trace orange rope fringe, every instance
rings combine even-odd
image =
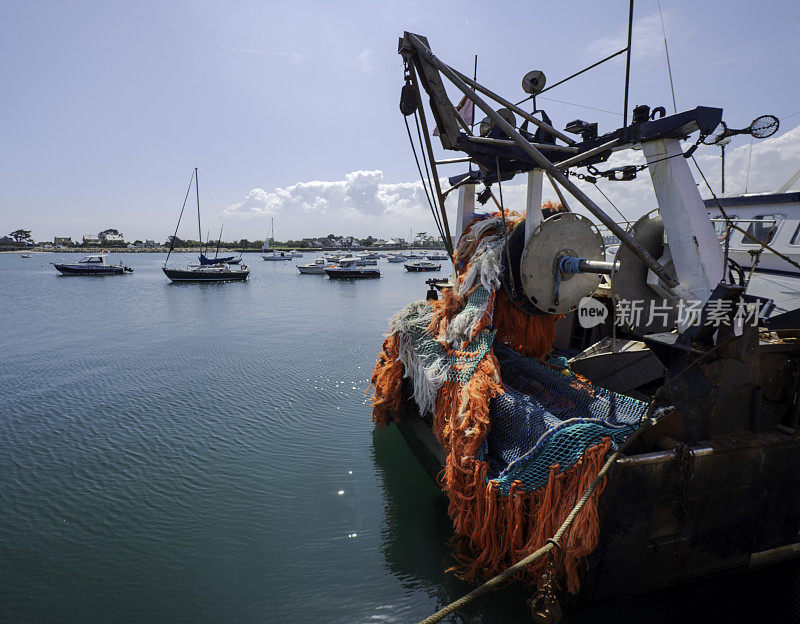
[[[526,493],[520,481],[513,483],[508,495],[498,494],[496,481],[487,481],[488,463],[475,459],[491,426],[489,407],[490,400],[503,392],[497,360],[491,351],[480,363],[467,384],[446,381],[438,391],[432,429],[446,452],[446,465],[439,479],[449,498],[448,511],[459,539],[456,570],[465,579],[474,580],[498,573],[541,547],[553,536],[599,471],[611,446],[609,438],[589,448],[575,465],[559,474],[560,465],[551,466],[548,484]],[[496,339],[525,356],[543,359],[549,354],[555,339],[555,316],[529,315],[516,308],[501,287],[493,295],[484,318],[479,323],[475,333],[492,325],[497,331]],[[573,523],[563,542],[563,557],[556,555],[569,593],[576,593],[579,588],[579,570],[582,560],[596,548],[599,533],[598,502],[605,485],[605,479],[589,499]],[[372,401],[374,422],[381,428],[395,419],[401,407],[403,367],[399,360],[398,335],[386,337],[371,380],[375,390]],[[442,343],[450,320],[465,307],[468,296],[460,297],[455,288],[445,290],[439,300],[429,302],[435,311],[428,331]],[[464,262],[458,277],[459,285],[471,264],[469,260],[479,241],[471,241],[465,236],[455,255],[456,263]],[[538,580],[548,561],[543,558],[530,566],[522,576],[526,580]],[[573,383],[593,389],[584,379],[574,379]],[[510,229],[521,218],[515,214],[513,222],[507,214]]]
[[[525,357],[534,357],[541,360],[551,352],[556,336],[555,325],[558,315],[540,316],[526,314],[515,306],[508,298],[504,290],[501,288],[496,291],[493,318],[493,325],[497,332],[496,339],[510,347]]]
[[[393,421],[400,409],[402,402],[402,388],[403,366],[399,359],[398,334],[392,334],[385,339],[382,346],[382,350],[371,379],[370,388],[375,388],[372,400],[372,420],[379,428],[383,428]]]

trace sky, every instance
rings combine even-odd
[[[389,237],[436,230],[423,196],[398,104],[403,75],[396,42],[405,29],[427,36],[438,57],[468,74],[478,54],[478,80],[514,101],[524,98],[520,83],[525,72],[540,68],[554,82],[624,46],[628,0],[601,2],[305,2],[230,1],[44,2],[7,2],[0,30],[2,147],[0,154],[0,235],[18,228],[32,229],[36,241],[118,228],[129,239],[165,239],[174,229],[194,166],[200,168],[200,199],[204,233],[214,237],[224,225],[223,239],[263,239],[273,217],[277,240],[336,234]],[[678,110],[701,105],[722,107],[730,127],[744,127],[758,115],[770,113],[782,119],[780,130],[773,138],[756,142],[740,136],[729,146],[726,179],[730,192],[774,192],[800,165],[800,1],[776,0],[758,3],[741,0],[661,0]],[[575,118],[599,122],[601,133],[621,126],[624,56],[550,91],[539,100],[559,129]],[[630,105],[672,106],[657,0],[636,0]],[[628,219],[656,207],[647,173],[630,183],[605,183],[604,190]],[[698,161],[713,185],[719,182],[719,148],[706,146],[697,152]],[[523,176],[504,186],[504,199],[513,208],[524,209]],[[615,154],[612,165],[640,161],[640,153],[631,151]],[[197,236],[194,215],[181,224],[180,236]],[[464,172],[464,164],[441,169],[442,177]],[[458,156],[437,147],[440,158]],[[603,206],[596,189],[586,191]]]

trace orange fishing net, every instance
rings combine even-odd
[[[483,357],[466,384],[447,379],[437,389],[432,430],[446,453],[446,465],[440,476],[441,485],[449,497],[449,514],[460,542],[456,555],[458,572],[467,579],[477,579],[498,573],[539,548],[554,534],[598,472],[612,443],[608,437],[588,448],[579,461],[563,472],[558,464],[552,465],[547,485],[525,492],[521,482],[514,482],[508,494],[499,493],[496,480],[488,480],[489,463],[479,459],[481,447],[491,427],[490,400],[504,391],[497,360],[491,351]],[[469,340],[488,327],[496,331],[495,338],[524,356],[542,359],[550,353],[555,337],[555,316],[528,315],[516,307],[500,286],[490,293],[485,311],[473,326]],[[450,357],[464,353],[447,341],[448,329],[456,316],[464,310],[471,294],[480,283],[459,294],[485,237],[502,235],[498,212],[491,223],[475,220],[464,234],[454,256],[458,274],[455,287],[444,290],[439,300],[426,302],[433,316],[427,329]],[[404,400],[402,387],[403,365],[400,361],[400,333],[393,333],[387,337],[371,380],[375,390],[372,401],[374,422],[381,428],[396,418]],[[574,522],[563,544],[563,557],[559,563],[561,576],[570,592],[578,592],[580,561],[596,547],[599,529],[597,505],[604,483],[595,491]],[[537,580],[548,560],[542,558],[527,570],[525,576],[530,580]],[[506,215],[509,231],[522,218],[517,215]],[[481,228],[479,235],[470,235]]]

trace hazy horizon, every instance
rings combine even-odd
[[[203,226],[215,238],[221,224],[231,239],[263,240],[273,216],[277,240],[337,234],[389,238],[435,227],[423,197],[398,106],[403,67],[395,45],[404,29],[425,34],[438,57],[467,72],[478,53],[478,79],[506,97],[521,99],[520,77],[531,69],[544,69],[550,84],[624,46],[627,0],[606,5],[537,6],[535,18],[526,2],[509,2],[490,12],[477,2],[381,5],[365,2],[232,3],[144,2],[135,5],[31,3],[9,5],[0,40],[6,89],[0,107],[7,126],[0,169],[0,236],[19,228],[31,229],[36,240],[88,234],[115,227],[129,240],[165,239],[174,229],[193,167],[199,167]],[[751,158],[749,137],[737,137],[727,151],[727,186],[730,193],[775,191],[800,165],[800,3],[776,2],[770,11],[744,1],[699,3],[662,1],[678,110],[701,105],[724,107],[724,119],[733,127],[744,127],[758,115],[772,113],[783,119],[779,133],[767,140],[754,142]],[[576,118],[599,122],[601,133],[620,126],[625,61],[621,57],[547,93],[540,100],[558,128]],[[637,1],[630,103],[672,108],[658,8],[655,0]],[[603,185],[627,218],[656,206],[647,174],[632,183]],[[719,182],[719,148],[702,146],[696,156],[713,185]],[[524,179],[503,188],[508,206],[522,210]],[[611,165],[640,161],[640,152],[614,155]],[[442,168],[442,177],[464,172],[464,165]],[[188,220],[178,235],[193,236]],[[586,192],[603,202],[595,188]]]

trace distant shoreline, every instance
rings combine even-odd
[[[61,248],[61,249],[37,247],[16,249],[0,250],[0,254],[41,253],[82,253],[87,255],[105,253],[169,253],[169,247],[132,248],[82,247]],[[311,248],[285,247],[274,247],[270,250],[281,251],[298,251],[302,253],[336,252],[354,252],[369,251],[384,252],[417,250],[421,251],[444,250],[444,247],[415,247],[403,246],[385,247],[373,246],[369,247],[356,246],[347,248],[335,247]],[[217,254],[262,253],[262,249],[242,249],[220,248]],[[172,253],[200,253],[198,247],[181,247],[172,249]],[[216,247],[212,250],[205,249],[205,253],[217,253]]]

